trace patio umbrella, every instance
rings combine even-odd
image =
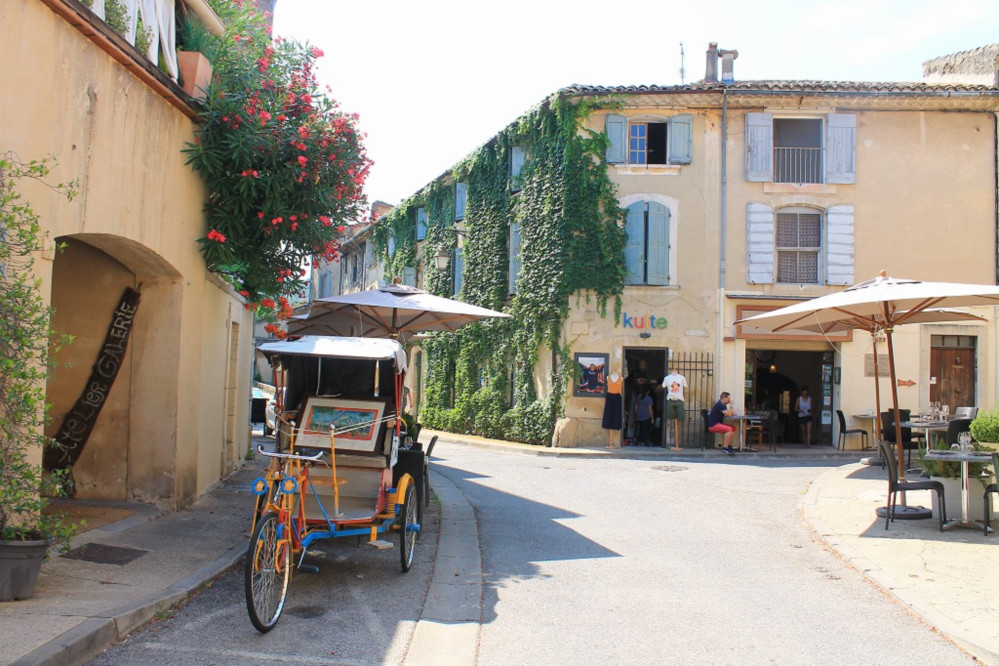
[[[289,335],[311,335],[397,338],[421,332],[442,331],[454,331],[467,324],[485,318],[509,318],[508,314],[447,298],[436,296],[417,288],[399,284],[393,284],[382,288],[314,300],[309,314],[291,317],[287,324]]]
[[[889,277],[883,270],[878,277],[858,284],[838,292],[737,321],[736,324],[748,324],[776,331],[799,329],[819,330],[823,327],[844,326],[885,333],[888,351],[892,399],[900,473],[904,479],[903,451],[899,413],[892,333],[895,326],[912,321],[926,311],[947,307],[987,306],[999,304],[999,286],[975,284],[935,282]]]

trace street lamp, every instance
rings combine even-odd
[[[447,249],[441,248],[436,254],[434,258],[435,260],[435,264],[438,270],[446,270],[448,269],[451,257],[451,253]]]

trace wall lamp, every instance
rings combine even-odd
[[[651,338],[651,333],[645,332],[639,333],[639,337],[643,339],[647,339]]]
[[[443,247],[434,256],[435,267],[439,270],[447,270],[450,264],[452,251]],[[452,231],[460,238],[468,238],[468,232],[453,226]]]

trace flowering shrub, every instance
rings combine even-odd
[[[198,240],[208,268],[228,280],[265,318],[286,317],[292,312],[284,297],[302,292],[308,263],[336,258],[344,221],[361,219],[365,206],[363,186],[370,167],[356,124],[357,116],[343,113],[327,91],[320,91],[314,72],[315,60],[323,55],[319,48],[280,39],[271,40],[261,17],[235,3],[220,11],[227,26],[226,34],[217,40],[210,55],[215,70],[202,113],[203,122],[195,141],[184,148],[189,162],[208,187],[205,236]]]

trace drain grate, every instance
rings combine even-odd
[[[61,556],[70,559],[75,559],[102,564],[126,565],[149,551],[95,543],[88,543]]]
[[[653,465],[652,469],[659,471],[669,472],[673,472],[686,471],[689,467],[678,465]]]

